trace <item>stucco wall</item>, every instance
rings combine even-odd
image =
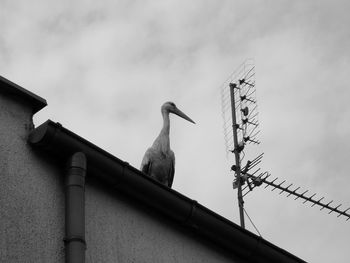
[[[196,234],[188,231],[185,227],[177,225],[160,215],[116,192],[98,184],[87,183],[86,188],[86,236],[88,249],[86,256],[87,262],[125,262],[146,263],[150,262],[155,263],[177,263],[181,262],[188,263],[242,262],[235,258],[227,256],[226,252],[216,247],[211,243],[200,240]]]
[[[0,94],[0,228],[0,262],[64,262],[64,189],[63,184],[64,168],[58,165],[44,153],[37,152],[27,144],[27,137],[32,127],[31,108],[22,102],[14,101]],[[227,256],[225,252],[210,243],[200,239],[193,233],[158,214],[99,183],[87,177],[86,194],[86,262],[92,263],[115,262],[121,263],[164,262],[184,262],[188,263],[201,262],[240,262]]]
[[[58,171],[41,157],[36,156],[26,142],[28,133],[32,127],[32,119],[30,106],[8,98],[0,93],[0,262],[64,262],[64,245],[62,240],[64,233],[64,205],[62,179]]]

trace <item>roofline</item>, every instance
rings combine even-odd
[[[30,103],[33,108],[33,113],[35,113],[39,111],[46,106],[47,106],[47,104],[46,100],[39,96],[25,89],[5,78],[1,76],[0,77],[0,92],[3,92],[11,96],[16,97],[20,97],[26,101]]]
[[[203,236],[213,241],[220,246],[225,248],[230,252],[247,259],[251,262],[270,262],[298,263],[305,262],[292,254],[278,247],[210,210],[202,205],[178,192],[159,183],[135,168],[65,128],[61,124],[48,120],[31,132],[28,141],[33,147],[49,152],[57,157],[67,159],[76,152],[80,151],[86,154],[88,165],[87,174],[107,183],[117,189],[135,198],[139,201],[164,214],[173,220],[188,227]]]

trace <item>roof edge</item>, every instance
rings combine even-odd
[[[87,156],[88,167],[87,174],[107,183],[120,191],[125,193],[135,198],[175,221],[192,229],[197,233],[211,240],[231,253],[247,259],[251,262],[269,262],[299,263],[306,262],[292,254],[278,247],[210,210],[202,205],[178,192],[159,183],[132,166],[65,128],[60,124],[48,120],[31,132],[28,141],[34,148],[50,153],[59,158],[67,159],[76,152],[81,151]]]
[[[18,96],[25,100],[26,101],[31,105],[33,109],[33,113],[35,113],[39,111],[46,106],[47,106],[47,104],[46,100],[39,96],[25,89],[5,78],[0,75],[0,92],[2,92],[10,95],[11,96]]]

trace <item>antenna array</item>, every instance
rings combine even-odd
[[[223,126],[226,150],[226,155],[230,152],[235,154],[235,165],[232,165],[231,170],[235,172],[235,178],[233,182],[233,188],[238,190],[238,201],[241,227],[245,228],[244,217],[244,203],[243,198],[256,187],[265,184],[265,188],[271,186],[273,191],[278,188],[280,194],[287,193],[287,197],[294,196],[295,200],[300,199],[305,203],[309,202],[312,203],[311,207],[316,206],[329,210],[328,214],[335,213],[339,216],[345,216],[349,221],[350,217],[349,211],[350,207],[344,210],[340,210],[341,204],[332,207],[333,200],[329,202],[324,202],[324,197],[317,199],[315,198],[316,194],[308,195],[309,190],[300,191],[300,187],[295,187],[291,184],[284,186],[285,180],[277,184],[278,178],[271,180],[269,179],[271,175],[269,172],[260,172],[260,168],[256,168],[261,162],[264,153],[259,155],[251,161],[249,159],[244,167],[242,163],[246,155],[246,150],[245,146],[248,144],[261,144],[257,137],[260,132],[258,128],[259,124],[257,117],[258,116],[255,83],[255,67],[252,60],[247,60],[239,66],[223,84],[221,88],[222,115],[224,124]]]
[[[226,153],[231,152],[235,154],[235,178],[233,182],[233,188],[238,190],[238,201],[241,227],[245,228],[244,217],[244,204],[242,192],[242,186],[246,180],[240,168],[243,160],[246,155],[245,150],[245,144],[258,144],[260,143],[256,136],[259,134],[257,115],[258,115],[255,94],[256,96],[255,83],[255,67],[251,60],[248,60],[241,65],[225,82],[221,88],[222,110],[222,114],[224,121],[224,135],[226,147]]]
[[[255,82],[255,67],[252,60],[247,60],[234,72],[231,75],[224,83],[221,87],[221,95],[222,115],[224,123],[223,125],[226,150],[227,155],[234,150],[234,141],[232,115],[232,106],[231,89],[232,85],[235,85],[234,89],[235,119],[236,117],[237,135],[238,142],[242,150],[242,156],[239,161],[242,161],[246,154],[244,150],[244,144],[260,144],[260,141],[256,138],[260,131],[258,129],[258,116],[256,95]]]

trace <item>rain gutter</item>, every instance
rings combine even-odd
[[[87,163],[87,177],[92,176],[112,186],[117,190],[126,194],[132,197],[167,216],[174,221],[178,223],[186,226],[201,236],[212,241],[216,244],[224,248],[230,253],[245,259],[249,262],[271,263],[276,262],[292,263],[305,262],[292,254],[278,247],[217,214],[193,200],[157,182],[130,165],[75,134],[58,123],[48,120],[30,133],[29,142],[34,148],[51,154],[57,158],[67,159],[77,152],[81,152],[86,155]]]

